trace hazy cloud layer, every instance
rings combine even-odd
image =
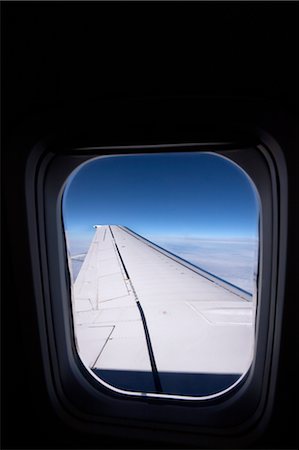
[[[90,237],[83,237],[73,236],[67,233],[67,239],[68,251],[71,258],[71,264],[72,268],[73,280],[75,280],[81,268],[82,264],[84,260],[84,256],[88,251],[91,241]],[[75,257],[79,256],[78,259]]]

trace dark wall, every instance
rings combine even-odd
[[[294,106],[295,66],[297,59],[296,4],[287,2],[243,3],[212,2],[208,3],[184,2],[147,3],[47,2],[2,3],[3,49],[3,79],[10,119],[23,113],[60,105],[66,105],[110,95],[175,94],[260,97],[280,102],[288,107]]]
[[[2,321],[2,382],[3,448],[152,448],[154,443],[84,435],[68,428],[56,416],[49,402],[44,382],[34,306],[25,220],[23,178],[24,164],[29,146],[46,133],[50,133],[58,123],[71,125],[86,112],[91,116],[97,111],[104,120],[106,113],[119,125],[123,114],[125,123],[126,112],[138,118],[138,106],[145,98],[149,108],[143,117],[154,126],[156,120],[163,120],[170,131],[179,109],[164,108],[168,101],[185,108],[190,122],[196,116],[197,101],[224,98],[228,113],[232,112],[238,102],[258,100],[265,103],[267,114],[278,109],[294,120],[298,101],[298,2],[207,3],[187,2],[109,2],[2,2],[2,56],[3,194],[2,262],[3,270]],[[296,448],[296,385],[296,299],[291,289],[295,276],[296,259],[294,243],[296,239],[296,153],[286,155],[290,176],[290,229],[291,243],[289,252],[286,301],[278,388],[273,417],[266,432],[253,446],[257,448]],[[122,111],[117,110],[119,99],[123,99]],[[296,129],[292,126],[291,139],[295,139]],[[256,114],[253,106],[247,116]],[[125,108],[134,99],[134,107]],[[17,148],[12,144],[17,141],[21,144]],[[12,171],[11,159],[16,162]]]

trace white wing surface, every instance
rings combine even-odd
[[[197,268],[153,244],[125,227],[104,225],[96,227],[95,235],[73,288],[73,310],[78,351],[83,363],[102,379],[115,387],[132,391],[165,393],[198,396],[208,395],[224,389],[235,382],[249,367],[253,356],[254,338],[254,302],[249,294]]]

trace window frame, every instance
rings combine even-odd
[[[223,442],[241,434],[243,440],[254,434],[261,425],[265,426],[272,407],[271,400],[276,381],[282,316],[286,255],[287,223],[287,175],[282,151],[272,137],[259,130],[258,136],[249,135],[243,146],[233,140],[213,142],[201,142],[200,136],[197,143],[180,143],[153,145],[145,143],[138,145],[73,147],[72,143],[63,146],[59,145],[59,138],[38,144],[33,150],[27,163],[26,180],[27,214],[36,302],[47,385],[51,400],[58,413],[72,425],[83,430],[114,432],[117,424],[118,434],[126,436],[134,430],[134,436],[143,438],[148,433],[152,440],[151,425],[157,430],[160,437],[177,442],[192,441],[200,436],[202,442],[208,441]],[[251,368],[241,382],[224,394],[214,399],[186,401],[151,397],[135,398],[125,394],[118,394],[102,386],[89,374],[78,356],[72,338],[72,324],[69,291],[71,287],[67,271],[66,251],[61,212],[61,197],[66,175],[83,162],[96,156],[116,154],[172,152],[177,151],[208,151],[228,157],[248,173],[255,184],[261,200],[260,269],[258,296],[256,346],[260,349],[255,354]]]

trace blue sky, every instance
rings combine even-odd
[[[92,224],[122,224],[145,236],[224,237],[254,238],[257,234],[257,223],[258,209],[257,202],[252,186],[244,173],[236,166],[221,156],[210,154],[201,154],[181,153],[168,155],[150,155],[100,158],[84,165],[69,181],[64,195],[63,210],[65,226],[71,238],[91,238],[93,234]]]

